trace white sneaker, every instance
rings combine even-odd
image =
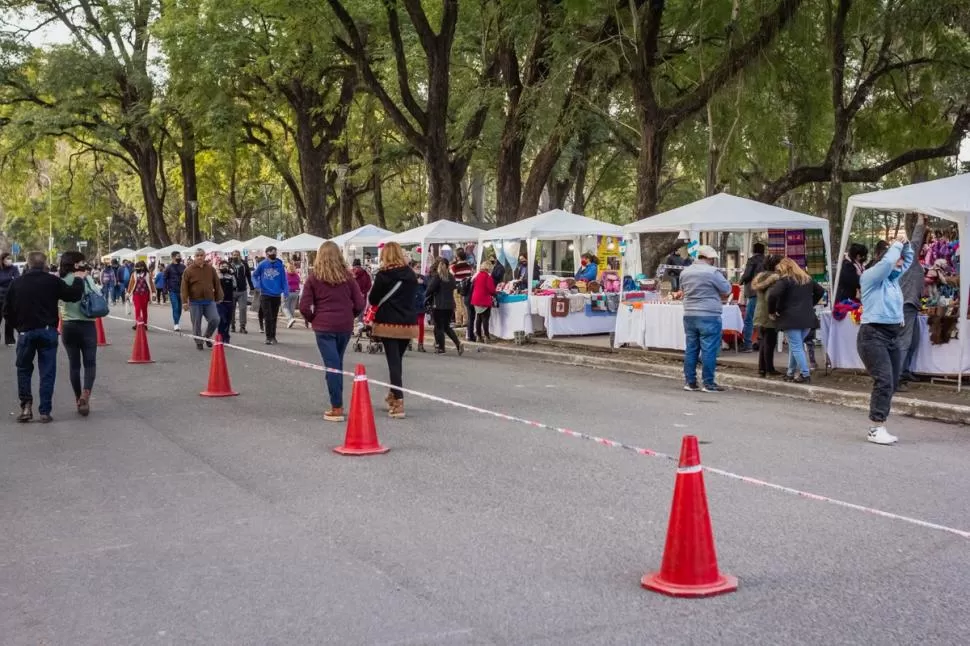
[[[873,427],[871,427],[866,439],[870,442],[882,445],[891,445],[897,442],[898,438],[890,434],[889,433],[884,425]]]
[[[296,319],[291,319],[288,321],[287,328],[289,329],[293,328],[296,322]]]
[[[174,324],[173,329],[175,332],[179,332],[180,330],[180,325],[178,324]]]

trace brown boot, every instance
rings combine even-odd
[[[331,422],[344,422],[345,420],[344,409],[341,407],[334,407],[324,412],[324,420]]]
[[[85,417],[89,415],[90,411],[90,407],[89,403],[91,394],[91,390],[84,390],[77,401],[77,409],[79,414]]]
[[[389,392],[385,398],[385,403],[389,411],[393,407],[393,403],[395,400],[393,393]]]
[[[401,419],[405,418],[404,403],[403,399],[396,399],[391,402],[389,413],[389,417],[395,419]]]

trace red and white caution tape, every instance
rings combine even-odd
[[[566,436],[591,441],[604,446],[628,450],[637,454],[677,462],[679,458],[673,455],[625,443],[615,440],[527,419],[406,388],[399,388],[388,383],[364,377],[370,382],[379,386],[396,389],[419,398],[543,430],[553,431]],[[704,465],[703,470],[723,477],[793,495],[911,524],[928,529],[944,532],[970,540],[970,531],[963,530],[825,496],[804,491]],[[332,369],[312,363],[232,344],[224,344],[225,347],[302,368],[360,378],[351,372]],[[148,325],[152,329],[171,334],[179,334],[197,341],[210,341],[205,338]],[[112,319],[131,323],[132,319],[108,316]]]

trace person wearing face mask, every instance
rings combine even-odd
[[[165,283],[171,302],[173,322],[173,330],[177,332],[180,331],[180,321],[182,313],[181,284],[186,267],[179,252],[172,253],[172,261],[169,265],[165,267],[164,276]]]
[[[577,280],[582,280],[588,282],[595,280],[598,273],[598,261],[594,255],[587,253],[581,257],[581,269],[576,273],[575,278]]]
[[[526,254],[521,254],[518,259],[518,264],[514,273],[514,280],[517,288],[525,290],[529,290],[533,281],[539,280],[541,270],[537,262],[534,263],[530,277],[527,267],[528,260]]]
[[[4,303],[8,289],[14,280],[19,277],[19,270],[13,263],[13,259],[10,253],[6,253],[0,254],[0,318],[2,318],[3,336],[3,342],[6,347],[12,347],[15,343],[14,328],[10,319],[2,314],[4,307]]]
[[[889,414],[893,395],[899,382],[901,363],[899,340],[904,327],[904,298],[899,279],[910,268],[915,254],[905,235],[901,233],[895,241],[882,252],[878,252],[871,267],[865,270],[860,279],[862,310],[861,324],[857,338],[857,350],[862,361],[874,382],[870,402],[869,418],[872,423],[867,436],[868,441],[882,445],[892,445],[899,439],[889,433],[885,424]]]
[[[218,329],[224,343],[230,343],[230,336],[231,324],[235,303],[234,291],[237,284],[237,276],[234,269],[228,261],[223,260],[220,264],[219,270],[220,278],[220,283],[222,290],[222,298],[217,304],[217,309],[219,316],[219,325]]]
[[[145,261],[139,261],[135,266],[127,288],[127,292],[133,305],[136,324],[131,328],[136,330],[138,323],[147,326],[148,318],[148,306],[155,293],[154,283],[150,278]]]
[[[278,319],[282,299],[289,297],[289,287],[283,262],[277,258],[277,250],[275,246],[266,248],[266,259],[259,264],[252,275],[253,282],[260,289],[262,310],[266,340],[266,345],[275,345],[277,341],[276,335]]]
[[[212,348],[211,338],[218,328],[220,321],[217,304],[223,300],[222,287],[218,273],[206,259],[204,250],[198,248],[194,253],[194,263],[184,271],[181,283],[181,299],[184,311],[190,311],[197,350],[201,351],[203,346],[201,321],[204,316],[207,322],[204,344]]]
[[[247,312],[249,291],[254,289],[252,278],[252,272],[248,264],[242,258],[241,251],[233,251],[230,264],[235,280],[235,287],[233,294],[235,306],[231,314],[231,328],[234,333],[238,330],[240,334],[247,334]]]

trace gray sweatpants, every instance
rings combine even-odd
[[[193,327],[193,334],[197,337],[203,336],[201,325],[203,317],[207,320],[207,328],[204,335],[207,338],[211,338],[217,329],[219,324],[220,320],[216,304],[212,303],[204,304],[190,303],[190,314]],[[197,345],[202,341],[196,340]]]
[[[235,303],[231,325],[238,325],[240,330],[245,329],[247,325],[248,292],[244,291],[242,292],[236,292],[233,299]]]

